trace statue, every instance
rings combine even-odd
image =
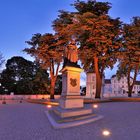
[[[73,41],[65,48],[64,55],[64,66],[67,65],[77,65],[78,57],[78,53],[77,48],[74,41]]]

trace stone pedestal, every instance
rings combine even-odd
[[[84,70],[80,69],[82,68],[72,67],[67,66],[62,69],[62,92],[60,100],[60,107],[63,109],[80,108],[84,107],[83,106],[83,100],[80,95],[80,73]]]
[[[67,66],[62,69],[62,92],[61,97],[59,103],[59,107],[56,107],[54,111],[59,117],[64,118],[74,116],[78,116],[92,113],[92,109],[90,108],[84,107],[84,101],[82,97],[80,95],[80,73],[84,70],[80,69],[82,68],[74,67]]]
[[[62,69],[62,92],[59,103],[59,106],[45,112],[49,120],[54,128],[65,128],[79,125],[92,122],[98,120],[102,118],[102,116],[98,116],[95,114],[93,114],[93,108],[89,105],[84,105],[83,99],[80,95],[80,74],[82,71],[82,69],[78,67],[66,66]]]

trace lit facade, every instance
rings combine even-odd
[[[95,98],[96,88],[96,74],[91,71],[89,71],[88,73],[87,71],[86,84],[86,93],[85,98]],[[103,77],[102,83],[101,96],[103,95],[104,91],[104,79]]]
[[[111,94],[115,96],[116,94],[116,96],[121,95],[126,95],[128,94],[128,90],[127,79],[125,76],[120,78],[119,80],[116,75],[114,75],[110,78],[112,79],[105,79],[105,83],[104,90],[105,91],[104,94]],[[133,92],[133,94],[137,95],[140,91],[140,81],[136,81],[134,85]],[[132,84],[132,79],[133,81],[132,77],[130,81]]]
[[[125,77],[121,77],[123,78],[118,79],[116,75],[114,75],[110,78],[112,79],[104,79],[103,77],[102,85],[101,96],[105,96],[103,97],[110,96],[126,96],[128,95],[128,91],[127,78]],[[88,72],[87,74],[86,83],[86,93],[85,98],[95,98],[96,88],[96,74],[92,72]],[[133,89],[133,93],[134,95],[138,95],[139,92],[140,94],[140,81],[136,81]],[[132,78],[130,81],[132,82]]]

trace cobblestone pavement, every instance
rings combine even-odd
[[[103,119],[92,123],[79,126],[70,128],[56,130],[52,128],[44,112],[46,109],[46,107],[42,105],[26,103],[23,103],[0,105],[0,140],[140,140],[140,103],[138,102],[125,102],[123,103],[116,102],[112,103],[105,103],[99,104],[99,108],[95,109],[95,113],[105,116],[104,117]],[[107,137],[103,136],[102,137],[102,132],[105,128],[106,129],[110,131],[111,135]]]

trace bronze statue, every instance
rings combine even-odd
[[[73,41],[65,48],[64,55],[64,66],[68,64],[77,64],[78,58],[78,53],[77,48],[74,41]]]

